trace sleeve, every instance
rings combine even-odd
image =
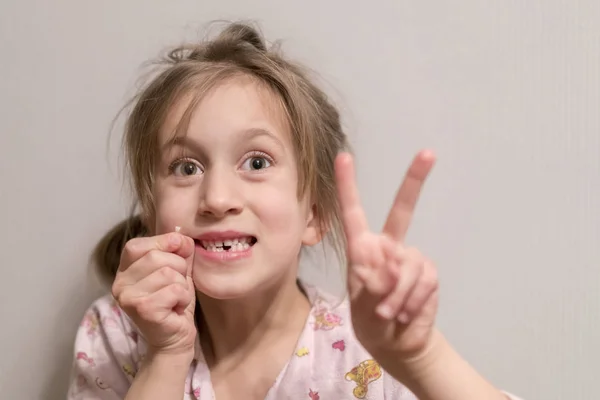
[[[111,297],[105,297],[98,300],[87,310],[77,331],[74,347],[74,356],[67,400],[93,399],[98,400],[120,400],[124,398],[138,369],[141,358],[138,352],[138,334]]]

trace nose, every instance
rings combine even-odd
[[[241,212],[242,208],[242,203],[239,191],[239,183],[234,176],[223,172],[213,170],[205,172],[201,185],[201,192],[198,212],[202,215],[210,217],[221,218],[229,214],[237,214]]]

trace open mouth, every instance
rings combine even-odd
[[[213,252],[239,252],[247,250],[255,244],[258,240],[253,236],[249,236],[245,237],[235,238],[224,240],[219,241],[207,240],[200,240],[194,239],[195,243],[203,248],[208,251]]]

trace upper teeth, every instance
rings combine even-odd
[[[227,239],[229,240],[219,241],[208,241],[202,240],[202,244],[205,248],[214,247],[218,247],[238,245],[238,244],[245,245],[249,245],[251,241],[251,237],[241,237],[243,238]]]

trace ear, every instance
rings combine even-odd
[[[306,225],[302,238],[302,244],[306,246],[313,246],[319,243],[323,238],[324,232],[321,231],[321,222],[319,217],[316,211],[316,205],[313,204],[309,210],[307,214]]]

